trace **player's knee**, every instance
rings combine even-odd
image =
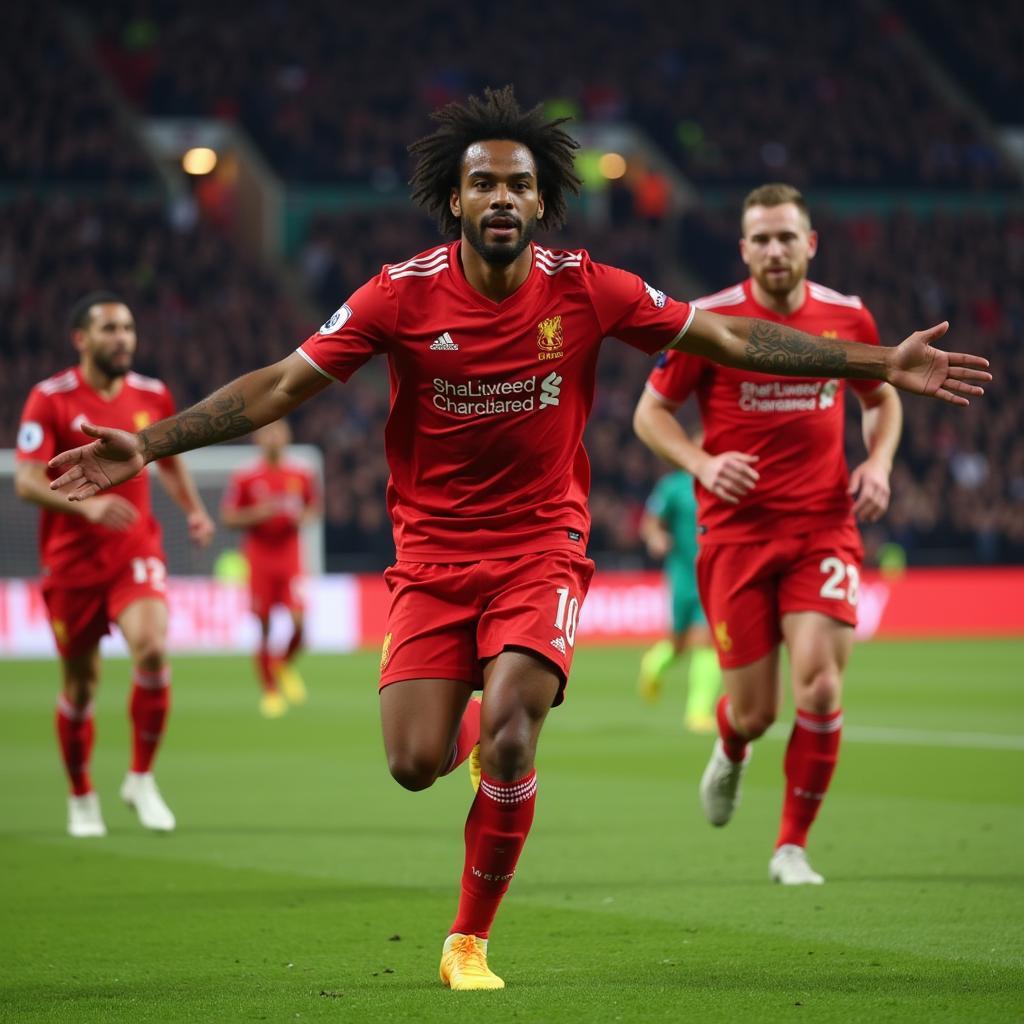
[[[840,706],[841,694],[841,677],[837,669],[830,667],[817,670],[804,680],[800,688],[799,707],[813,714],[829,714]]]
[[[158,635],[143,637],[135,643],[133,652],[135,663],[140,670],[149,673],[161,671],[165,667],[166,657],[166,647],[163,637]]]
[[[774,708],[753,708],[739,711],[734,707],[731,712],[737,729],[741,734],[749,739],[758,739],[775,723],[776,715]]]
[[[63,689],[63,695],[73,706],[80,709],[86,707],[93,698],[98,686],[98,675],[89,674],[72,678],[65,679]]]
[[[437,757],[426,752],[404,751],[388,752],[388,767],[393,778],[404,788],[411,791],[420,791],[430,787],[438,776],[440,769]]]
[[[534,754],[534,744],[530,738],[530,730],[522,728],[510,722],[498,728],[488,735],[481,735],[481,755],[484,768],[487,773],[501,779],[512,780],[519,778],[528,773],[533,766]]]

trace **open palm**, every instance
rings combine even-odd
[[[88,444],[59,454],[50,461],[49,468],[67,470],[50,484],[50,488],[63,494],[70,500],[82,500],[125,481],[138,473],[145,465],[137,435],[123,430],[95,426],[85,423],[81,428],[84,433],[98,439]]]
[[[980,385],[993,379],[985,369],[989,364],[986,359],[971,354],[946,352],[932,346],[932,342],[942,337],[948,329],[948,322],[943,322],[924,331],[915,332],[894,349],[888,379],[895,387],[911,393],[934,397],[958,405],[969,405],[969,396],[981,396],[985,389]]]

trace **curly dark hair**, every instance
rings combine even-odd
[[[580,145],[560,126],[571,118],[546,121],[540,104],[525,113],[520,109],[511,84],[498,89],[485,88],[483,97],[469,96],[465,105],[452,102],[430,115],[440,125],[433,133],[414,142],[407,149],[417,159],[411,182],[413,200],[436,217],[442,231],[449,234],[459,234],[461,221],[452,214],[449,203],[451,190],[459,187],[463,155],[470,145],[485,140],[509,140],[520,143],[531,151],[537,170],[538,187],[544,199],[545,214],[540,226],[558,229],[566,222],[568,192],[578,196],[582,182],[575,172],[574,152]]]

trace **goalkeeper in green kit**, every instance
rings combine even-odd
[[[721,679],[719,666],[698,594],[694,563],[697,557],[696,508],[692,475],[677,470],[662,477],[648,499],[640,527],[641,536],[651,557],[663,560],[671,601],[672,636],[655,644],[641,658],[639,685],[640,694],[653,703],[660,697],[665,671],[678,659],[689,651],[688,690],[685,715],[686,728],[699,734],[716,731],[715,708]]]

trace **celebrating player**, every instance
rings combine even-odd
[[[99,418],[126,430],[139,430],[174,413],[174,404],[163,382],[130,372],[137,341],[134,318],[128,306],[112,293],[98,292],[82,298],[70,316],[71,340],[80,355],[78,364],[34,386],[22,414],[17,445],[16,491],[19,497],[41,507],[40,540],[44,600],[61,660],[63,685],[56,712],[56,729],[71,791],[68,803],[68,833],[76,838],[106,835],[100,804],[90,778],[89,763],[95,734],[92,704],[100,676],[99,642],[113,621],[120,627],[131,654],[133,673],[129,713],[132,726],[132,762],[120,792],[147,829],[173,831],[175,819],[156,786],[151,769],[165,726],[170,700],[170,670],[166,657],[165,561],[159,524],[151,513],[148,475],[127,479],[109,492],[77,503],[50,489],[47,462],[56,452],[83,441],[82,424]],[[183,461],[172,456],[156,462],[163,484],[186,515],[190,537],[202,546],[210,542],[214,528]]]
[[[663,560],[671,604],[672,636],[656,643],[642,656],[638,685],[642,695],[652,703],[660,696],[663,675],[676,659],[689,652],[687,700],[684,721],[690,731],[700,733],[714,732],[715,726],[714,707],[720,684],[720,672],[698,593],[695,571],[697,548],[696,504],[692,476],[683,470],[661,477],[648,499],[640,527],[641,536],[651,557]]]
[[[225,525],[246,531],[244,550],[249,566],[252,609],[260,623],[261,639],[256,659],[262,690],[260,708],[264,717],[277,718],[286,712],[288,703],[299,704],[306,700],[305,684],[292,663],[302,646],[304,623],[303,587],[300,529],[321,514],[312,474],[302,465],[284,459],[291,435],[287,422],[281,419],[258,429],[253,437],[263,456],[260,465],[238,471],[231,479],[222,505],[221,518]],[[282,654],[275,658],[269,648],[271,609],[276,605],[286,608],[292,619],[292,635]]]
[[[719,366],[693,353],[671,352],[654,368],[634,416],[637,433],[654,451],[697,477],[700,527],[699,586],[715,638],[726,690],[716,709],[720,736],[700,785],[701,801],[711,824],[726,825],[738,803],[740,779],[750,756],[749,742],[761,736],[777,718],[779,701],[779,644],[788,646],[796,716],[784,762],[786,785],[781,824],[770,866],[770,878],[787,885],[821,884],[824,878],[810,867],[805,852],[807,836],[829,786],[840,748],[842,675],[852,647],[862,546],[853,516],[874,522],[885,513],[889,498],[889,476],[903,421],[899,396],[890,383],[856,379],[851,385],[861,405],[867,457],[848,477],[843,451],[844,384],[829,370],[800,379]],[[874,320],[859,298],[840,294],[806,279],[808,264],[818,245],[802,195],[788,184],[769,184],[753,190],[744,201],[740,253],[750,270],[750,279],[694,303],[697,307],[733,317],[760,317],[786,328],[879,344]],[[674,412],[694,390],[699,398],[705,433],[702,447],[689,439]]]
[[[587,557],[589,468],[581,437],[593,399],[598,348],[608,334],[650,353],[675,346],[743,366],[802,374],[885,378],[906,388],[963,405],[989,376],[980,357],[947,354],[931,347],[947,325],[914,335],[894,349],[815,339],[781,325],[719,316],[672,300],[634,275],[592,261],[585,251],[557,251],[533,243],[536,228],[564,222],[568,194],[580,186],[572,165],[576,144],[557,121],[546,123],[540,106],[524,114],[509,87],[436,112],[437,130],[414,144],[413,196],[459,239],[390,266],[358,289],[296,353],[237,379],[187,411],[137,433],[90,425],[95,442],[60,455],[51,463],[65,471],[52,487],[81,500],[131,476],[152,459],[238,436],[280,417],[378,354],[388,358],[392,406],[384,437],[391,473],[387,494],[398,559],[386,574],[392,601],[381,660],[380,697],[384,741],[390,772],[406,789],[424,789],[467,757],[479,739],[482,776],[465,828],[465,859],[458,910],[442,952],[441,981],[455,989],[502,988],[485,961],[489,931],[532,824],[537,786],[534,762],[537,739],[549,709],[562,701],[572,661],[578,616],[594,567]],[[468,698],[482,686],[482,704]]]

